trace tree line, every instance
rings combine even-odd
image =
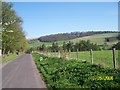
[[[13,5],[12,3],[6,2],[2,2],[2,18],[0,22],[1,24],[2,22],[2,54],[4,55],[6,54],[18,52],[22,52],[26,50],[28,46],[27,40],[25,36],[25,32],[23,31],[22,24],[23,21],[21,17],[17,16],[16,11],[12,9]]]
[[[91,49],[94,50],[101,50],[101,46],[98,45],[90,42],[90,40],[84,41],[85,40],[81,40],[81,41],[74,43],[70,41],[68,43],[64,42],[62,43],[64,44],[60,45],[56,42],[53,42],[51,46],[47,46],[44,44],[41,45],[36,47],[31,47],[28,52],[35,51],[48,51],[53,52],[64,51],[68,52],[71,51],[69,52],[83,51],[87,51]]]
[[[100,34],[109,33],[118,33],[118,31],[89,31],[87,32],[77,32],[65,33],[53,34],[40,37],[36,40],[38,40],[42,42],[53,42],[57,41],[68,40],[77,38],[81,37],[88,36],[96,34]]]

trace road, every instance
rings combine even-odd
[[[46,86],[44,82],[40,76],[40,75],[33,60],[31,55],[29,54],[25,54],[19,57],[15,60],[14,60],[6,65],[2,68],[2,88],[46,88]]]

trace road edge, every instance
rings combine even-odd
[[[47,89],[47,86],[42,77],[41,73],[39,73],[39,70],[38,70],[34,60],[31,54],[30,54],[33,65],[35,71],[34,72],[35,77],[39,78],[35,80],[37,81],[37,82],[41,84],[42,88]]]

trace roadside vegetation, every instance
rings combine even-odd
[[[19,53],[18,55],[14,53],[13,55],[12,53],[10,54],[7,56],[6,56],[0,60],[0,62],[4,63],[10,61],[14,60],[23,54],[24,53]]]
[[[4,63],[5,62],[13,60],[17,58],[17,55],[16,54],[12,54],[8,56],[7,56],[3,58],[2,58],[0,62]]]
[[[99,89],[103,89],[103,88],[107,89],[116,88],[120,88],[120,79],[119,74],[120,76],[120,71],[116,69],[104,68],[98,65],[89,63],[89,62],[84,61],[72,60],[66,60],[61,58],[53,57],[49,57],[42,55],[41,55],[37,53],[34,53],[32,54],[38,69],[42,75],[49,89],[50,88],[56,89],[59,88],[84,88]]]
[[[23,22],[21,17],[17,16],[17,14],[15,10],[13,10],[13,4],[9,2],[2,2],[2,17],[0,17],[0,24],[2,24],[2,41],[1,39],[2,43],[1,45],[2,49],[1,47],[2,51],[3,61],[7,61],[7,60],[15,57],[14,53],[19,54],[21,52],[22,52],[26,51],[28,47],[28,43],[26,38],[25,36],[25,32],[23,30],[22,26],[22,22]],[[3,58],[6,57],[5,59]]]

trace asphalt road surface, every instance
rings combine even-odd
[[[37,69],[31,55],[29,54],[25,54],[21,56],[15,60],[14,60],[6,65],[2,68],[2,88],[46,88],[46,86],[44,82],[41,78]]]

